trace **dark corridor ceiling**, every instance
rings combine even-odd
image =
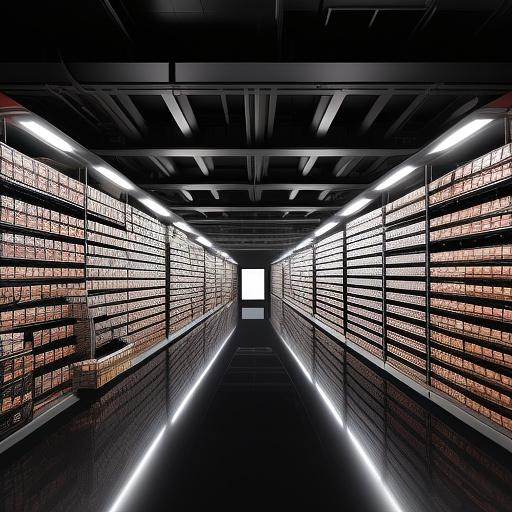
[[[295,0],[90,0],[86,2],[6,0],[2,2],[2,37],[0,91],[55,126],[123,174],[203,234],[222,250],[255,249],[287,250],[389,172],[407,160],[470,114],[476,113],[512,90],[510,43],[511,1],[404,0],[387,1]],[[473,157],[472,152],[488,149],[475,143],[464,153],[451,155],[451,161]],[[490,135],[506,140],[503,128]]]

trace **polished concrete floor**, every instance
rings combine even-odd
[[[97,394],[83,394],[80,401],[0,456],[1,511],[125,512],[194,511],[294,511],[298,509],[374,512],[512,511],[512,454],[396,383],[386,379],[379,372],[295,315],[281,316],[276,329],[268,320],[239,320],[220,312],[185,336]]]

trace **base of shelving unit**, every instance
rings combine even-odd
[[[482,420],[460,407],[456,402],[452,402],[449,398],[444,397],[430,390],[429,397],[430,400],[454,416],[502,447],[511,452],[512,452],[512,438],[511,438],[497,430],[497,427],[489,425]]]
[[[480,433],[508,451],[512,452],[512,439],[507,434],[499,432],[499,425],[489,425],[484,420],[477,417],[470,412],[463,409],[455,402],[450,401],[450,399],[443,397],[426,385],[424,386],[404,375],[361,347],[347,339],[337,331],[327,326],[317,319],[305,312],[299,310],[295,305],[283,298],[281,300],[313,324],[339,341],[344,345],[361,355],[375,366],[385,371],[396,379],[400,381],[416,392],[421,396],[425,397]]]
[[[35,417],[28,423],[14,432],[5,439],[0,442],[0,453],[2,453],[13,446],[17,443],[22,440],[62,412],[70,407],[79,401],[79,398],[73,394],[68,395],[68,396],[57,401],[57,403],[39,415]]]

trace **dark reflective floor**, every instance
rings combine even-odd
[[[223,310],[96,396],[88,396],[17,445],[0,455],[1,511],[123,512],[164,511],[293,511],[299,509],[375,512],[512,511],[512,455],[464,425],[366,366],[360,358],[344,349],[286,305],[274,304],[272,320],[246,320],[238,322],[235,307]]]

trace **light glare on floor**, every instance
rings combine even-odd
[[[211,367],[213,363],[218,356],[225,345],[233,333],[234,328],[224,341],[219,349],[213,357],[207,366],[198,379],[187,394],[177,409],[171,420],[171,424],[174,423],[183,410],[185,406]]]
[[[109,512],[115,512],[119,507],[122,501],[130,489],[133,485],[135,481],[144,468],[162,437],[165,431],[166,427],[164,426],[155,439],[148,450],[136,469],[123,489],[116,500],[113,506],[110,508]]]

